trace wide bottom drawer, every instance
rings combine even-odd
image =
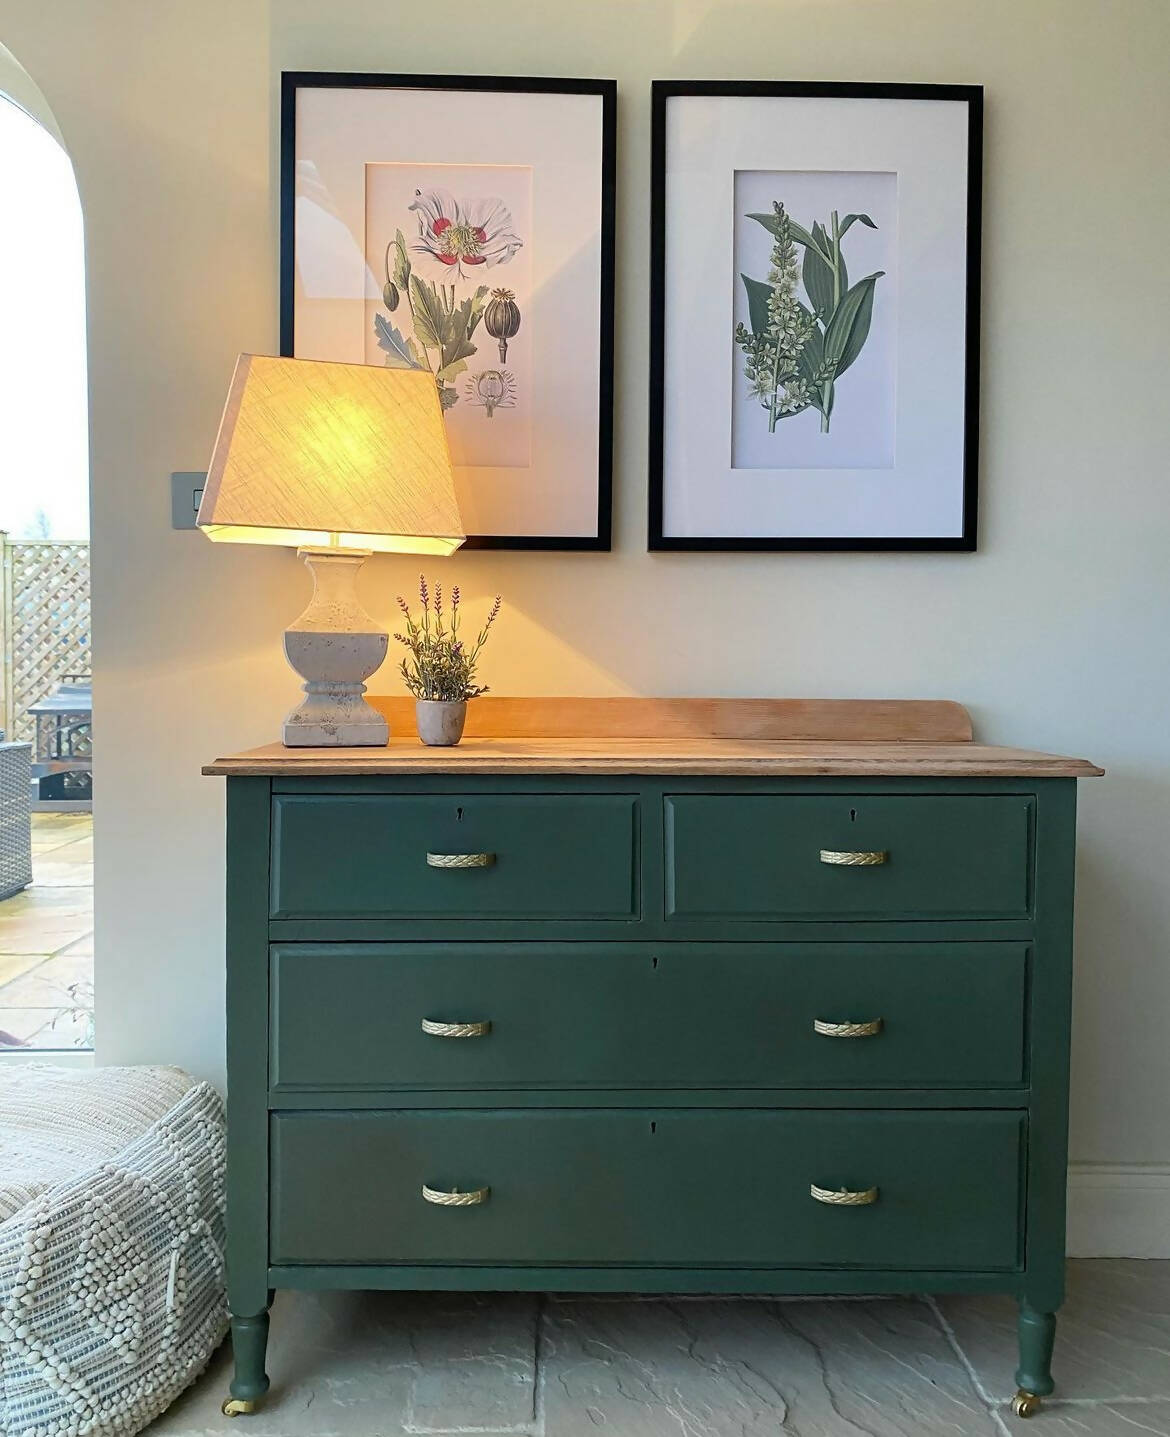
[[[1023,1114],[1013,1111],[937,1111],[511,1110],[274,1113],[271,1131],[271,1260],[275,1263],[455,1263],[545,1265],[780,1266],[848,1265],[879,1268],[1006,1269],[1018,1267]],[[840,1189],[871,1199],[850,1203],[823,1200]],[[443,1204],[442,1194],[481,1197],[475,1203]]]

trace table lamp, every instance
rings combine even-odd
[[[356,594],[356,573],[372,551],[447,555],[464,541],[442,411],[430,372],[244,354],[237,362],[212,456],[196,524],[214,541],[295,546],[314,577],[314,593],[307,609],[284,634],[285,657],[304,681],[305,700],[284,720],[283,741],[286,746],[363,746],[387,744],[388,723],[364,698],[365,681],[384,661],[389,637],[364,610]]]

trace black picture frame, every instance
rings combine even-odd
[[[648,549],[654,552],[908,551],[973,552],[977,549],[980,352],[981,230],[982,214],[983,87],[971,85],[762,81],[658,81],[652,81],[650,287],[650,401]],[[664,489],[664,383],[665,379],[667,119],[668,102],[675,96],[855,98],[962,102],[968,105],[966,270],[962,528],[960,535],[904,538],[716,537],[671,536],[663,533]]]
[[[472,549],[609,552],[612,546],[616,165],[617,81],[608,79],[499,76],[461,76],[397,73],[311,71],[282,71],[281,79],[280,124],[280,290],[279,339],[281,356],[294,355],[295,189],[297,93],[308,88],[366,89],[371,88],[419,89],[546,94],[597,95],[602,101],[601,240],[599,346],[597,525],[593,536],[469,535],[462,547]]]

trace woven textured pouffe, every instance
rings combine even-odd
[[[224,1209],[224,1117],[219,1094],[176,1069],[151,1067],[80,1070],[18,1064],[0,1070],[0,1433],[5,1437],[81,1437],[85,1434],[137,1434],[199,1374],[225,1333],[227,1316],[223,1277]]]

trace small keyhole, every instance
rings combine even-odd
[[[652,969],[657,970],[659,962],[657,955],[652,958]]]
[[[657,1124],[653,1120],[650,1124],[650,1131],[652,1135],[656,1134],[656,1130]]]
[[[850,816],[851,822],[855,822],[857,817],[857,811],[854,809],[850,809]]]
[[[457,822],[463,822],[464,810],[461,806],[456,808],[456,814]]]

